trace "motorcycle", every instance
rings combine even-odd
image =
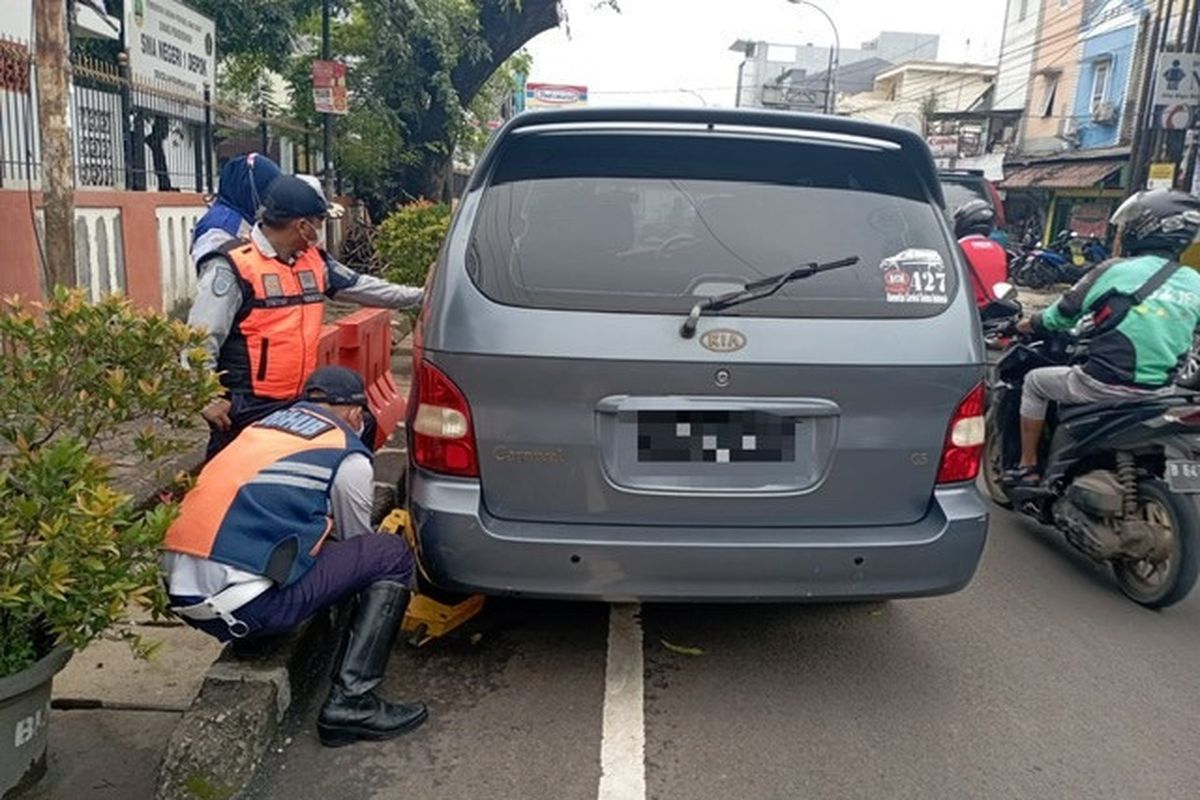
[[[1097,237],[1082,237],[1072,231],[1062,231],[1047,247],[1043,247],[1028,235],[1022,247],[1010,260],[1009,274],[1014,283],[1033,289],[1044,289],[1057,284],[1074,284],[1096,264],[1109,258],[1109,251]]]
[[[1025,376],[1035,368],[1080,363],[1087,355],[1086,327],[1074,335],[1051,333],[1036,338],[1017,335],[989,376],[983,478],[993,501],[1062,532],[1068,543],[1095,561],[1109,565],[1124,595],[1147,608],[1163,608],[1182,601],[1193,588],[1200,570],[1197,536],[1200,525],[1200,405],[1192,395],[1167,396],[1136,403],[1071,406],[1051,410],[1040,451],[1043,480],[1037,487],[1005,487],[1001,476],[1020,461],[1019,406]]]

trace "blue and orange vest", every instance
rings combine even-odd
[[[231,391],[248,393],[263,398],[284,400],[298,397],[308,376],[316,367],[317,351],[323,320],[327,275],[325,259],[316,247],[305,250],[293,265],[266,256],[251,242],[238,240],[221,248],[234,266],[242,292],[243,302],[219,355],[218,368],[222,373],[222,383]]]
[[[302,402],[272,414],[248,428],[202,469],[196,485],[183,500],[179,516],[167,532],[163,546],[166,550],[205,558],[251,573],[266,576],[282,586],[294,582],[307,572],[332,529],[330,496],[333,480],[342,461],[352,453],[372,454],[341,420],[312,404]]]

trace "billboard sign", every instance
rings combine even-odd
[[[960,143],[958,134],[938,134],[928,136],[926,139],[928,145],[934,158],[954,158],[959,155]]]
[[[525,87],[525,105],[526,109],[549,108],[562,108],[586,106],[588,99],[588,90],[586,86],[559,84],[535,83],[528,83]]]

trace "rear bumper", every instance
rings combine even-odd
[[[795,529],[635,527],[514,522],[493,518],[483,509],[478,482],[446,479],[413,471],[409,502],[417,529],[419,556],[428,575],[439,587],[466,592],[565,599],[667,601],[692,600],[862,600],[947,594],[963,588],[974,575],[987,535],[987,507],[973,484],[937,489],[925,518],[911,525],[861,528]]]

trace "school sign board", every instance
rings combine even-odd
[[[213,86],[215,79],[215,24],[213,20],[198,13],[176,0],[125,0],[125,32],[131,72],[134,78],[151,83],[160,89],[202,100],[205,85]]]

